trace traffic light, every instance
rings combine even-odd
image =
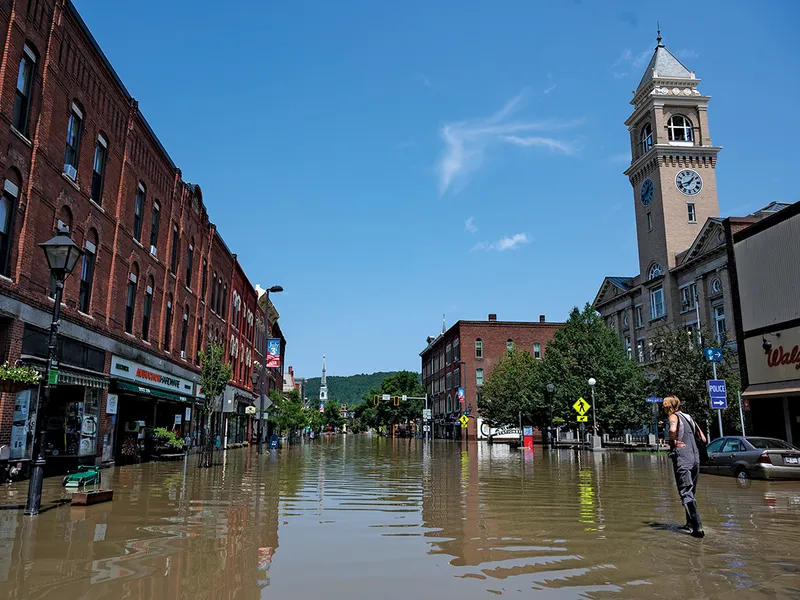
[[[400,402],[400,397],[398,396],[394,396],[393,399],[393,404],[395,407],[399,406]]]

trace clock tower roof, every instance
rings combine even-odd
[[[693,72],[689,71],[663,44],[659,29],[658,39],[658,44],[639,84],[636,91],[637,93],[645,87],[656,78],[679,79],[695,80],[696,78]]]

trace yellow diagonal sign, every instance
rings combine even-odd
[[[581,396],[572,407],[582,416],[589,410],[590,406]]]
[[[462,415],[459,420],[461,424],[462,428],[466,428],[468,424],[469,420],[469,419],[466,415]]]

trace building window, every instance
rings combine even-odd
[[[452,388],[452,373],[449,371],[446,372],[445,381],[446,379],[445,389],[449,390],[450,389]]]
[[[457,339],[453,341],[453,357],[455,361],[461,360],[460,359],[460,341],[461,340]]]
[[[650,290],[651,321],[665,316],[665,310],[663,289],[661,285]]]
[[[192,281],[193,257],[194,245],[193,240],[188,247],[187,261],[186,276],[186,287],[191,289]]]
[[[637,341],[637,359],[639,363],[645,362],[645,339],[641,339]]]
[[[648,211],[646,215],[647,219],[648,231],[652,231],[653,230],[653,226],[652,215],[650,211]]]
[[[687,203],[688,221],[690,223],[697,223],[696,217],[695,204],[692,202]]]
[[[629,323],[629,317],[627,312],[626,310],[623,314],[623,326],[627,326]]]
[[[167,303],[165,322],[164,343],[164,347],[165,351],[169,352],[171,348],[172,317],[172,300],[170,296],[170,299]]]
[[[669,140],[675,142],[693,142],[693,129],[691,121],[686,117],[682,115],[674,115],[669,119],[667,127]]]
[[[476,372],[476,386],[480,386],[479,387],[484,385],[484,370],[481,368],[477,368],[475,374]]]
[[[137,275],[132,272],[129,275],[129,279],[127,289],[125,319],[125,331],[130,334],[132,334],[133,328],[133,323],[135,308],[135,303],[137,288]]]
[[[157,256],[157,249],[160,219],[160,203],[156,200],[153,205],[151,226],[150,247],[150,251],[153,256]]]
[[[25,44],[19,67],[15,101],[13,111],[13,127],[24,136],[28,135],[28,125],[31,102],[32,87],[37,59],[36,54],[28,44]]]
[[[203,335],[203,323],[201,319],[198,323],[196,342],[196,354],[195,363],[198,367],[201,362],[200,353],[202,349]]]
[[[82,258],[82,264],[79,293],[79,310],[87,315],[90,311],[91,298],[96,256],[96,244],[88,239],[84,243],[84,254]]]
[[[452,399],[451,395],[448,394],[447,398],[446,407],[446,412],[448,413],[452,412]]]
[[[661,276],[663,273],[661,265],[658,263],[653,263],[650,267],[648,274],[648,280],[651,280]]]
[[[177,270],[179,247],[179,240],[178,229],[177,225],[173,225],[173,234],[171,256],[171,270],[174,275]]]
[[[718,278],[714,278],[716,279],[713,279],[710,286],[712,294],[720,294],[722,291],[722,284],[720,279]]]
[[[212,276],[212,285],[211,294],[210,309],[215,312],[216,312],[215,308],[216,304],[217,288],[217,275],[215,271]]]
[[[713,312],[715,328],[715,334],[717,342],[721,344],[725,340],[726,328],[726,322],[724,306],[720,305],[713,308]]]
[[[507,352],[511,353],[514,349],[514,343],[512,339],[508,339],[506,343],[506,348]]]
[[[479,338],[475,340],[475,358],[478,359],[482,359],[482,340]]]
[[[650,124],[646,123],[642,129],[641,134],[641,148],[642,154],[646,153],[652,148],[653,144],[653,139],[652,128]]]
[[[445,355],[445,362],[447,365],[451,364],[452,360],[452,349],[451,344],[448,343],[446,346]]]
[[[536,359],[540,359],[542,358],[541,349],[541,344],[537,342],[533,344],[533,350],[534,358]]]
[[[152,301],[154,281],[152,277],[151,277],[148,282],[145,293],[145,299],[143,308],[142,339],[145,341],[149,341],[149,330],[151,317]]]
[[[629,360],[632,359],[632,355],[631,340],[630,336],[625,336],[624,339],[624,344],[626,352],[626,354]]]
[[[91,198],[97,205],[102,205],[102,196],[104,180],[104,173],[106,164],[107,152],[107,142],[102,135],[98,135],[97,144],[95,150],[91,187]]]
[[[77,174],[79,154],[82,131],[83,114],[81,110],[73,103],[68,125],[64,164],[64,172],[68,177],[74,181],[77,179]]]
[[[454,378],[453,387],[461,387],[460,368],[457,368],[454,372]]]
[[[636,328],[640,328],[644,326],[643,318],[642,305],[636,305],[635,308],[635,318]]]
[[[684,311],[687,311],[695,308],[697,296],[697,285],[693,283],[681,288],[681,295],[682,307]]]
[[[11,181],[7,179],[3,183],[2,197],[0,197],[0,273],[7,275],[9,271],[9,262],[14,223],[14,215],[19,195],[19,187]]]
[[[201,301],[205,302],[205,297],[207,285],[207,267],[208,269],[207,261],[204,259],[202,262],[201,287],[201,293],[200,295]]]
[[[141,242],[141,238],[144,206],[146,195],[146,189],[143,184],[139,183],[135,200],[133,231],[133,237],[137,242]]]
[[[186,349],[188,333],[188,327],[189,317],[188,313],[189,309],[186,305],[183,317],[181,335],[180,350],[181,354],[181,358],[185,359],[186,355]]]
[[[227,316],[227,295],[228,293],[227,286],[226,283],[223,287],[222,299],[221,310],[222,311],[221,315],[224,320]]]

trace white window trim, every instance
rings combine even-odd
[[[34,64],[37,62],[37,58],[35,53],[31,47],[26,43],[24,46],[24,52],[31,60]]]
[[[100,134],[98,134],[98,139],[97,137],[98,144],[102,145],[107,151],[108,145],[106,139]]]
[[[87,253],[94,254],[96,253],[96,245],[93,243],[87,240],[85,240],[84,244],[84,248]]]
[[[687,214],[688,222],[691,223],[697,223],[697,217],[696,206],[695,202],[688,202],[687,200]],[[688,213],[689,209],[689,207],[692,207],[692,217],[690,218]]]
[[[78,116],[81,121],[84,119],[83,113],[79,107],[73,102],[71,105],[71,110]]]
[[[129,280],[133,282],[133,283],[137,283],[137,276],[133,273],[129,273]]]
[[[19,194],[19,187],[7,178],[4,182],[4,190],[14,197],[14,198],[18,198]]]

